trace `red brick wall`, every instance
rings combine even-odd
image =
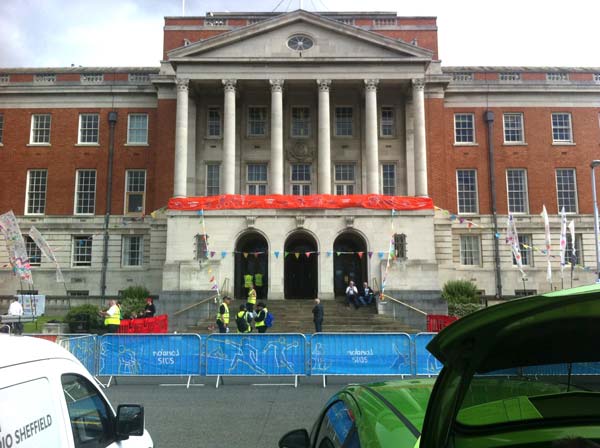
[[[3,145],[0,149],[0,204],[3,211],[11,209],[17,214],[23,214],[25,201],[27,169],[48,169],[47,201],[46,215],[72,215],[75,186],[75,170],[80,169],[97,169],[96,208],[96,215],[105,213],[106,178],[109,138],[108,109],[85,109],[0,109],[0,113],[4,114],[4,132]],[[112,214],[123,214],[125,169],[147,169],[146,213],[163,205],[156,206],[157,202],[153,185],[155,178],[155,155],[158,147],[159,137],[158,115],[156,109],[117,109],[118,119],[115,131],[115,142],[113,174]],[[136,112],[149,113],[149,147],[126,146],[127,134],[127,114]],[[76,146],[78,135],[79,113],[100,113],[100,146]],[[51,131],[51,146],[28,146],[30,133],[31,115],[36,113],[48,113],[52,114]],[[162,116],[163,121],[174,120],[174,113],[172,117]],[[170,190],[160,196],[170,195]]]
[[[527,170],[530,214],[540,213],[544,204],[549,213],[558,214],[556,191],[555,168],[576,168],[579,213],[593,213],[589,161],[599,158],[600,130],[598,122],[599,108],[553,108],[513,107],[509,108],[490,108],[495,113],[494,130],[495,173],[496,177],[498,213],[507,214],[506,168],[522,168]],[[485,108],[446,108],[442,121],[436,100],[429,100],[427,104],[429,191],[436,205],[457,213],[456,184],[455,173],[457,169],[477,169],[480,214],[491,213],[489,183],[487,125],[483,120]],[[475,113],[475,121],[477,146],[454,146],[454,113]],[[502,117],[505,112],[523,112],[526,146],[504,145]],[[568,112],[572,114],[573,133],[575,145],[552,145],[551,112]]]

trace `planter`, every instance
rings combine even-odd
[[[43,325],[42,332],[44,334],[68,334],[70,329],[69,324],[63,323],[46,323]]]

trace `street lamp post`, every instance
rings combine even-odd
[[[592,186],[592,190],[594,206],[594,232],[596,252],[596,266],[597,276],[596,283],[600,283],[600,257],[598,228],[599,226],[599,221],[597,199],[596,189],[595,172],[595,168],[600,165],[600,160],[593,160],[590,165],[591,169]]]

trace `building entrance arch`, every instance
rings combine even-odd
[[[318,262],[317,243],[314,237],[306,232],[295,232],[289,236],[286,240],[284,248],[284,295],[286,299],[315,299],[318,295]]]
[[[347,231],[341,234],[335,239],[333,248],[334,254],[334,292],[336,296],[345,296],[345,291],[349,281],[353,280],[358,289],[361,289],[363,281],[367,281],[367,265],[368,255],[366,242],[362,236],[355,232]]]
[[[264,236],[257,232],[253,231],[245,233],[239,237],[235,247],[235,256],[234,293],[236,298],[246,300],[248,293],[246,286],[246,276],[251,276],[251,281],[256,282],[257,300],[266,299],[268,296],[268,266],[269,256],[268,243]]]

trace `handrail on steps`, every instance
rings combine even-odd
[[[382,294],[383,297],[401,305],[414,311],[426,316],[428,315],[428,313],[408,304],[386,294]]]
[[[173,317],[177,316],[196,307],[204,304],[213,300],[216,304],[221,297],[227,293],[226,289],[229,285],[229,279],[230,278],[226,277],[223,282],[220,291],[216,294],[202,300],[193,304],[187,306],[173,313]]]

